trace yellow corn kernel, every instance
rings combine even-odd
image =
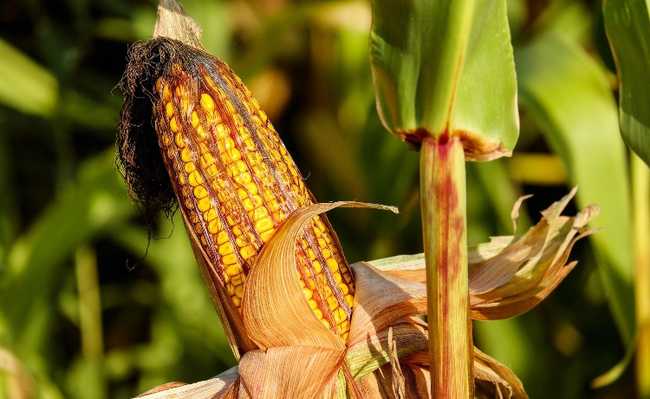
[[[340,307],[334,311],[333,314],[335,322],[338,324],[346,320],[347,316],[346,312],[341,308]]]
[[[192,161],[192,154],[189,148],[184,148],[181,152],[181,160],[185,162],[189,162]]]
[[[191,123],[192,127],[197,128],[199,124],[199,119],[198,115],[196,111],[193,111],[191,115]]]
[[[194,170],[189,175],[188,179],[191,186],[196,186],[200,184],[203,184],[203,179],[201,175],[198,171]],[[187,163],[186,166],[190,164],[193,165],[193,163]]]
[[[175,136],[175,144],[180,148],[186,147],[185,146],[185,141],[183,136],[182,133],[177,133]]]
[[[230,241],[219,246],[218,251],[219,254],[224,256],[227,255],[232,254],[234,251],[232,244],[231,245]]]
[[[206,222],[210,222],[218,217],[215,209],[214,208],[210,208],[204,215],[204,218]]]
[[[211,112],[215,110],[215,105],[214,101],[211,96],[205,93],[202,93],[200,97],[200,103],[203,109],[207,111],[207,112]]]
[[[208,224],[208,230],[211,234],[215,234],[220,230],[221,224],[219,220],[217,219],[213,220]],[[227,238],[227,232],[226,234],[224,230],[222,233],[225,233]]]
[[[177,121],[176,118],[172,118],[169,123],[171,131],[175,133],[179,132],[179,126]]]
[[[333,272],[339,271],[338,270],[338,265],[335,259],[331,258],[330,258],[326,260],[326,263],[329,269]]]
[[[202,212],[204,212],[211,208],[211,199],[206,197],[198,201],[198,209]]]
[[[267,217],[260,220],[259,220],[255,223],[255,227],[258,231],[263,232],[267,231],[273,228],[273,224],[272,220],[268,217]]]
[[[165,108],[165,112],[167,117],[170,118],[173,116],[174,112],[174,108],[172,103],[171,102],[167,102]]]
[[[246,245],[240,249],[240,254],[244,259],[248,259],[256,255],[257,252],[256,252],[255,248],[251,245]]]
[[[237,258],[234,254],[231,254],[227,255],[222,258],[225,265],[233,265],[237,263]]]
[[[202,199],[208,196],[208,193],[205,187],[201,185],[199,185],[195,187],[193,191],[195,198],[200,199]]]

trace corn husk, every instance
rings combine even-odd
[[[294,262],[293,246],[304,225],[316,215],[341,206],[366,207],[394,210],[388,207],[350,202],[337,202],[310,206],[295,212],[268,243],[246,283],[243,318],[251,337],[262,349],[245,353],[239,365],[214,379],[143,396],[148,399],[203,397],[275,398],[280,397],[305,398],[339,398],[343,397],[384,398],[429,398],[427,339],[427,325],[420,317],[426,313],[426,288],[424,282],[424,259],[422,255],[408,255],[367,262],[358,262],[353,265],[357,288],[350,332],[346,342],[318,323],[302,295]],[[547,296],[575,266],[577,262],[568,262],[569,253],[576,241],[592,233],[586,225],[597,213],[597,207],[589,207],[572,217],[561,215],[574,194],[574,190],[542,213],[542,220],[520,237],[497,237],[470,250],[470,299],[473,318],[483,320],[510,317],[526,312]],[[527,398],[520,381],[508,368],[475,348],[473,366],[477,397]]]

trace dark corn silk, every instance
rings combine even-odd
[[[168,39],[155,39],[150,45],[148,58],[159,61],[161,71],[151,75],[154,86],[152,96],[155,130],[163,159],[187,225],[207,260],[209,278],[235,308],[240,309],[245,280],[263,246],[293,211],[314,203],[298,169],[266,115],[248,89],[226,64],[200,51]],[[305,230],[296,246],[296,258],[305,297],[315,315],[326,326],[342,337],[347,339],[354,291],[352,276],[335,234],[325,217],[317,217]]]

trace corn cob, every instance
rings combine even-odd
[[[156,131],[164,162],[185,218],[211,265],[210,275],[225,292],[234,307],[240,308],[246,278],[263,246],[293,211],[313,203],[312,196],[306,187],[299,171],[264,112],[240,79],[222,62],[192,49],[186,49],[197,54],[201,61],[186,65],[182,62],[175,62],[156,80],[153,110]],[[347,338],[354,292],[352,276],[335,234],[324,217],[317,217],[305,230],[296,246],[296,257],[304,295],[315,316],[326,326],[343,338]]]

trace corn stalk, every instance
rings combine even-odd
[[[424,247],[427,273],[428,321],[430,328],[429,351],[432,358],[432,396],[438,398],[471,398],[473,387],[471,366],[472,346],[471,322],[469,317],[465,193],[465,163],[463,147],[459,139],[443,136],[439,139],[429,137],[423,140],[421,151],[421,169],[420,191]]]

